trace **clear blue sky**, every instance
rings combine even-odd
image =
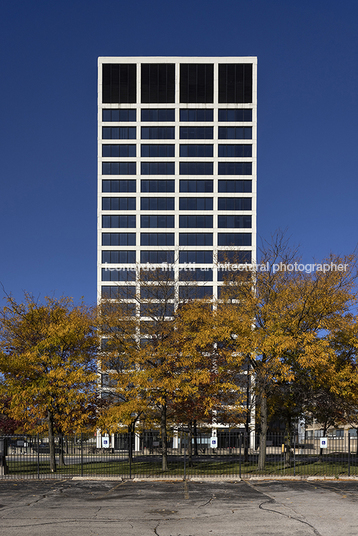
[[[8,292],[21,299],[23,289],[38,296],[66,294],[93,304],[96,297],[96,144],[97,56],[160,55],[198,56],[257,55],[258,59],[258,232],[261,238],[268,238],[278,228],[287,229],[294,245],[300,244],[304,263],[321,258],[331,253],[351,253],[357,245],[358,141],[358,5],[357,1],[303,0],[292,2],[285,0],[192,0],[170,1],[76,0],[55,2],[39,0],[16,0],[2,3],[0,19],[1,61],[0,89],[1,177],[0,218],[1,237],[0,280]]]

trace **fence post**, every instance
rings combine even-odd
[[[81,476],[83,476],[83,433],[81,432],[80,444],[81,460]]]
[[[241,453],[242,439],[242,435],[243,434],[239,433],[239,477],[241,480]]]
[[[184,443],[183,441],[184,449],[184,480],[186,480],[186,452],[185,437],[185,433],[183,433]]]
[[[350,430],[348,430],[348,476],[350,476]]]
[[[296,441],[295,443],[296,436],[296,432],[294,432],[294,441],[293,450],[294,466],[294,477],[296,474],[296,470],[295,461],[296,463],[295,457]]]
[[[132,430],[130,427],[129,438],[129,477],[131,480],[132,476]]]
[[[39,433],[37,433],[37,477],[39,480],[40,476],[40,463],[39,454],[40,456],[39,449]]]

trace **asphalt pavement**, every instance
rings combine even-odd
[[[358,536],[358,481],[352,481],[202,481],[100,481],[64,479],[60,480],[5,480],[0,480],[0,534],[8,536],[68,536],[292,536]]]

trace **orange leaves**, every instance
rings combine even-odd
[[[74,306],[70,298],[45,298],[45,303],[39,303],[26,293],[24,303],[18,304],[13,298],[8,297],[7,304],[1,312],[0,321],[0,369],[3,374],[2,391],[7,393],[12,399],[7,410],[10,415],[24,421],[26,430],[34,431],[42,429],[49,410],[54,414],[56,428],[63,433],[73,432],[86,421],[86,409],[93,401],[95,396],[96,376],[95,357],[98,344],[94,328],[94,312],[82,304]]]

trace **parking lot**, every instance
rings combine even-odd
[[[248,482],[152,481],[100,481],[64,479],[47,481],[25,480],[0,480],[0,533],[9,536],[22,535],[31,536],[72,534],[70,535],[127,536],[264,536],[268,535],[285,536],[304,536],[313,534],[317,536],[356,535],[358,518],[358,481],[252,481]]]

